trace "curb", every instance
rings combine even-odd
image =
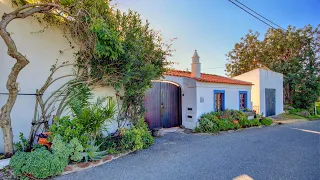
[[[128,152],[120,153],[121,154],[107,155],[102,158],[102,159],[94,161],[87,162],[83,162],[74,164],[69,164],[69,165],[65,167],[64,172],[61,174],[59,175],[65,175],[70,174],[76,172],[82,171],[88,169],[108,163],[119,158],[127,155],[136,151],[126,151]]]
[[[6,158],[8,159],[4,159],[0,160],[0,170],[9,165],[10,161],[10,158]]]

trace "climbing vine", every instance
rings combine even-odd
[[[8,14],[4,14],[0,23],[1,36],[5,41],[8,47],[8,54],[12,57],[17,60],[7,83],[8,84],[9,97],[7,102],[2,108],[0,113],[1,127],[6,138],[5,143],[10,145],[4,149],[6,153],[11,154],[13,150],[12,145],[12,134],[10,113],[16,99],[18,91],[17,77],[20,71],[29,63],[29,59],[21,54],[17,49],[14,42],[6,30],[7,25],[14,19],[25,18],[31,16],[37,18],[39,22],[45,24],[45,27],[56,27],[60,29],[64,32],[64,36],[69,40],[71,47],[77,49],[76,58],[76,66],[81,74],[81,78],[85,77],[91,85],[97,84],[107,86],[113,86],[117,92],[117,96],[122,100],[121,117],[135,122],[144,113],[143,100],[145,92],[151,85],[151,80],[158,79],[166,70],[166,66],[171,63],[167,61],[167,57],[171,55],[172,50],[169,44],[163,43],[160,33],[150,28],[148,21],[144,22],[138,13],[131,11],[124,13],[119,10],[108,0],[12,0],[13,4],[17,9]]]
[[[79,48],[77,55],[77,59],[78,67],[84,69],[88,79],[96,79],[94,83],[106,86],[113,86],[122,100],[122,111],[123,118],[135,121],[144,113],[143,99],[146,91],[151,85],[151,80],[158,79],[166,70],[166,66],[171,63],[166,60],[166,57],[170,56],[172,51],[170,44],[162,43],[162,38],[160,33],[150,28],[149,21],[144,22],[138,13],[130,10],[126,13],[122,12],[112,5],[110,0],[59,0],[61,1],[53,1],[68,10],[64,13],[57,16],[55,13],[45,14],[39,17],[40,21],[57,26],[67,32],[71,33],[72,40],[76,43]],[[18,1],[26,3],[35,3],[31,0],[27,1]],[[123,94],[119,94],[121,90],[125,90]],[[49,0],[40,0],[40,2],[46,2]]]

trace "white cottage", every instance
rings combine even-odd
[[[245,108],[252,109],[251,94],[252,83],[246,81],[210,74],[201,73],[201,66],[198,53],[195,50],[192,60],[192,72],[187,71],[173,70],[166,73],[164,79],[160,81],[155,81],[152,90],[151,88],[146,96],[146,106],[147,112],[145,117],[150,128],[161,127],[171,127],[181,125],[185,126],[187,128],[194,129],[197,125],[199,117],[204,113],[212,111],[218,111],[228,109],[244,110]]]
[[[252,89],[251,98],[253,105],[253,109],[257,111],[259,114],[263,114],[264,116],[268,116],[277,115],[283,113],[283,74],[272,71],[265,67],[261,67],[235,77],[235,79],[244,80],[248,81],[253,83]]]

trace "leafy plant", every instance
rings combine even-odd
[[[17,152],[10,160],[10,167],[12,167],[14,174],[22,178],[31,176],[35,178],[45,178],[57,175],[63,172],[65,167],[68,165],[69,161],[70,150],[67,146],[62,140],[61,136],[56,136],[53,141],[54,143],[52,146],[52,153],[44,148],[38,148],[31,152]]]
[[[106,123],[111,121],[114,116],[116,109],[115,110],[116,105],[115,101],[110,98],[102,98],[98,97],[95,103],[88,105],[90,106],[85,106],[80,112],[75,114],[75,117],[78,118],[81,123],[82,123],[84,132],[86,132],[89,136],[90,137],[94,138],[101,133],[101,130],[106,130]],[[104,103],[107,99],[107,102],[104,106]]]
[[[150,133],[145,133],[144,131],[141,136],[143,144],[143,149],[145,149],[149,147],[153,144],[154,144],[154,139]]]
[[[132,151],[138,150],[143,148],[143,144],[142,139],[138,130],[133,128],[134,129],[123,129],[121,130],[123,135],[122,136],[121,143],[124,148],[127,149],[134,150]]]
[[[77,101],[75,98],[70,105],[74,118],[70,118],[70,116],[58,117],[55,118],[55,123],[49,128],[52,133],[52,138],[57,134],[63,135],[63,140],[66,142],[70,142],[74,138],[78,138],[84,148],[87,146],[89,138],[96,138],[100,134],[102,130],[105,130],[107,123],[111,121],[116,111],[115,106],[116,108],[116,103],[110,98],[97,98],[96,103],[90,103],[83,107],[83,103],[76,103]],[[106,104],[103,103],[107,100]]]
[[[50,127],[49,131],[53,133],[49,136],[51,140],[52,139],[57,135],[63,135],[62,137],[64,142],[69,142],[74,138],[78,138],[78,139],[81,143],[83,146],[87,144],[88,138],[85,131],[84,130],[83,124],[80,119],[76,118],[71,119],[69,116],[65,116],[61,118],[59,117],[57,117],[54,119],[55,123]]]
[[[240,126],[245,128],[245,127],[260,126],[261,124],[259,120],[259,119],[256,118],[251,120],[245,119],[243,119],[239,120],[239,124]]]
[[[82,160],[83,158],[82,154],[81,154],[84,150],[83,146],[81,144],[77,138],[73,138],[68,145],[68,146],[71,150],[70,155],[70,159],[73,161],[78,162]]]
[[[201,115],[199,122],[199,124],[195,129],[196,132],[213,133],[221,131],[234,130],[238,129],[242,127],[243,128],[254,126],[260,126],[261,124],[258,119],[248,120],[248,119],[244,112],[236,110],[224,110],[226,111],[216,112],[211,112]],[[239,122],[234,122],[234,121],[238,121]]]
[[[261,121],[262,126],[263,125],[270,126],[273,122],[271,118],[262,118]]]
[[[217,120],[212,120],[208,118],[204,117],[199,121],[199,126],[196,130],[196,131],[206,133],[214,133],[219,131],[219,130],[218,126],[213,122],[215,121],[219,121]]]
[[[91,140],[93,141],[90,141],[87,147],[84,152],[81,153],[81,154],[84,158],[86,162],[89,160],[99,160],[103,158],[104,156],[105,154],[106,156],[106,151],[100,151],[100,148],[101,144],[99,145],[95,145],[95,140]]]
[[[25,137],[24,138],[24,134],[21,132],[19,133],[19,137],[20,141],[19,142],[15,142],[14,145],[15,149],[18,151],[25,151],[29,144]]]
[[[121,146],[125,149],[129,149],[135,151],[135,150],[139,150],[145,148],[147,148],[154,143],[154,139],[150,134],[148,131],[147,124],[145,123],[143,118],[140,118],[140,119],[132,129],[122,129],[120,130],[122,135],[121,144]]]

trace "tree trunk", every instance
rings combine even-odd
[[[17,61],[12,68],[7,80],[6,87],[8,91],[9,95],[6,104],[3,105],[0,111],[0,127],[2,128],[4,141],[4,152],[7,157],[13,154],[13,137],[11,123],[11,119],[10,115],[18,94],[18,86],[17,79],[20,72],[30,61],[22,54],[18,51],[15,43],[11,37],[10,33],[7,32],[7,26],[12,20],[17,19],[23,19],[32,15],[36,13],[44,13],[49,12],[54,9],[62,9],[58,4],[50,3],[37,3],[35,4],[28,4],[21,7],[8,14],[4,13],[1,19],[0,24],[0,35],[8,48],[8,55],[15,59]]]
[[[0,128],[2,128],[4,143],[4,147],[5,157],[11,157],[14,149],[13,148],[13,134],[12,129],[10,121],[9,124],[5,124],[5,125]]]

